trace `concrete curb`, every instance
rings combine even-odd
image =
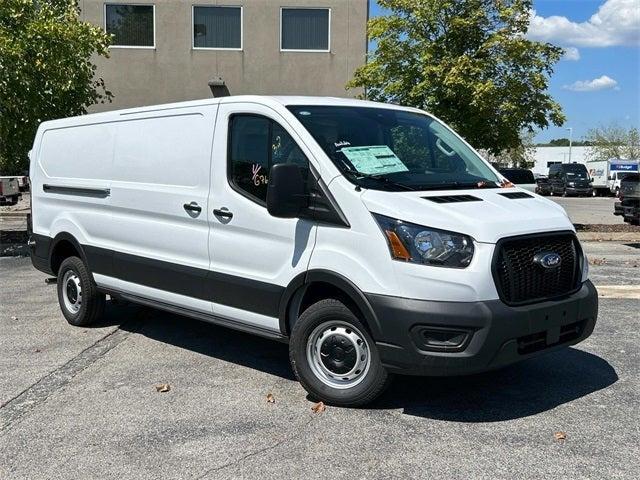
[[[577,235],[580,241],[585,242],[600,242],[604,241],[625,242],[640,242],[640,231],[636,232],[578,232]]]
[[[25,219],[29,212],[25,211],[26,212],[0,212],[0,218],[4,217],[13,218],[25,217]]]

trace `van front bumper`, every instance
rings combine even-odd
[[[598,306],[597,292],[591,281],[586,281],[578,292],[564,298],[522,306],[511,307],[499,300],[475,302],[438,302],[368,294],[367,297],[379,321],[371,330],[383,364],[390,371],[403,374],[439,376],[464,375],[490,370],[581,342],[591,334],[596,322]]]
[[[574,195],[579,196],[583,195],[587,196],[593,194],[593,190],[592,187],[566,187],[566,191],[568,195]]]

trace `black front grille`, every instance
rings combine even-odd
[[[576,291],[579,285],[582,265],[582,253],[576,237],[573,233],[553,233],[507,238],[498,242],[494,258],[493,269],[494,279],[501,299],[508,304],[515,305],[535,302],[565,295]],[[534,262],[534,256],[543,252],[550,252],[558,254],[561,258],[561,262],[559,266],[552,268],[546,268]]]

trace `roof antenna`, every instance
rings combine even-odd
[[[227,87],[222,77],[218,76],[219,77],[215,77],[208,81],[208,85],[211,90],[213,97],[216,98],[228,96],[230,95],[229,89]]]

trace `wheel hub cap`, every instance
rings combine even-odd
[[[334,388],[350,388],[360,383],[365,376],[370,366],[370,358],[369,349],[364,335],[352,326],[343,322],[335,321],[330,321],[317,326],[309,337],[307,345],[307,360],[315,376],[324,383]]]
[[[82,303],[82,290],[80,280],[76,273],[70,270],[64,273],[62,282],[63,290],[62,290],[64,305],[68,311],[74,314],[80,310]]]

